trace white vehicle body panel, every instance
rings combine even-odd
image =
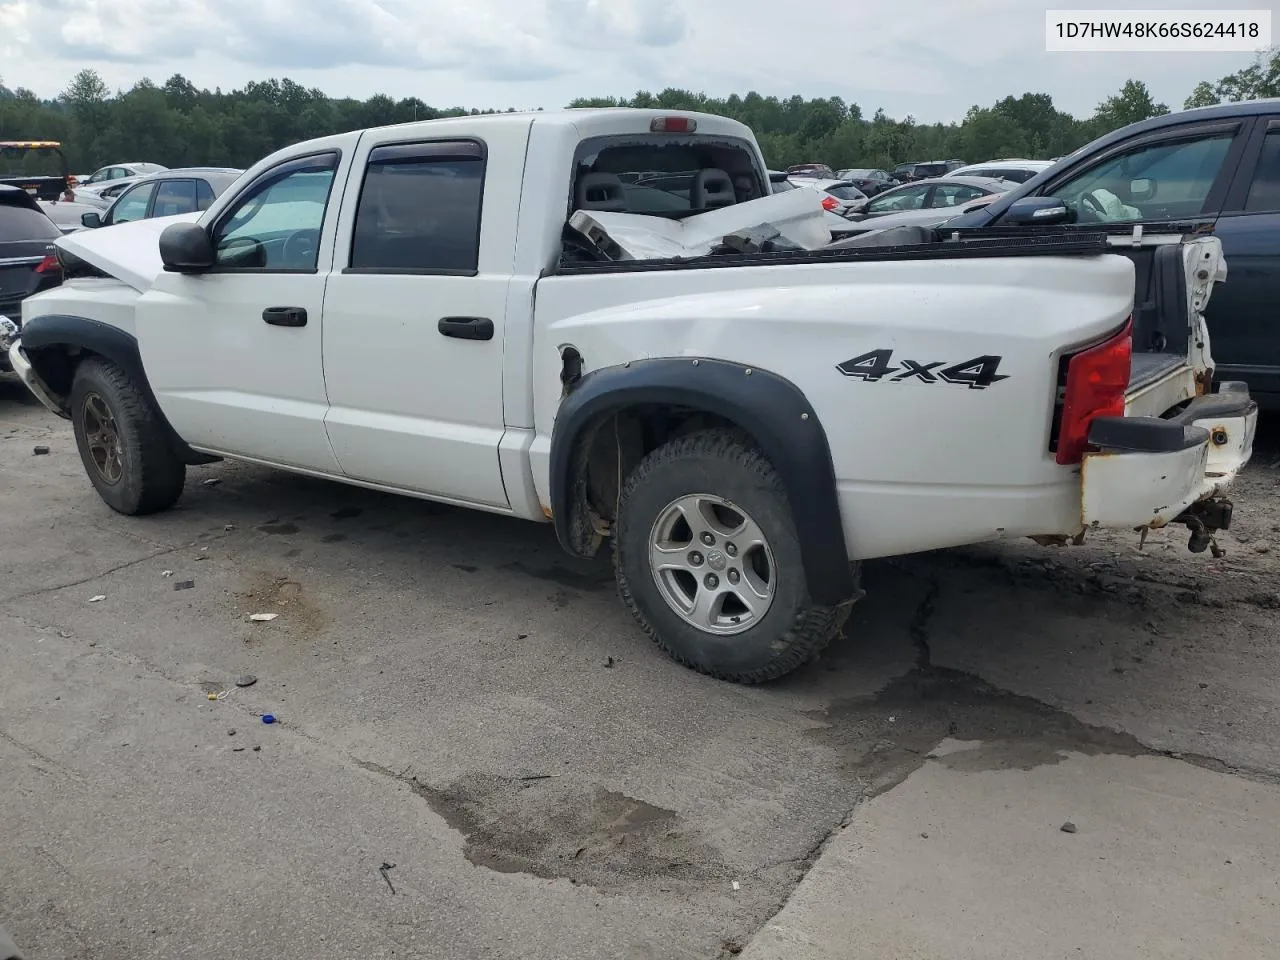
[[[733,268],[731,290],[716,271],[681,270],[669,273],[548,278],[538,285],[537,329],[535,483],[546,504],[551,434],[560,396],[560,358],[553,345],[573,344],[591,369],[657,356],[718,357],[769,371],[803,386],[831,445],[846,538],[855,556],[864,558],[943,547],[1006,536],[1075,531],[1080,526],[1079,472],[1056,465],[1046,445],[1054,398],[1049,372],[1064,347],[1093,339],[1121,326],[1133,304],[1133,266],[1125,258],[1022,258],[932,261],[927,271],[911,261]],[[916,381],[866,383],[840,374],[835,365],[874,349],[891,349],[896,360],[957,363],[985,354],[1001,356],[999,372],[1009,378],[984,390]]]

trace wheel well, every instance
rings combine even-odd
[[[65,404],[69,402],[72,384],[78,365],[86,358],[101,355],[93,351],[71,344],[52,344],[27,351],[28,357],[37,374],[54,397]]]
[[[699,409],[675,405],[643,404],[601,413],[586,424],[575,442],[570,469],[573,490],[570,502],[569,530],[577,550],[584,556],[593,556],[611,533],[622,488],[628,476],[647,454],[674,439],[704,429],[722,429],[738,435],[753,447],[756,440],[737,424],[725,417]]]

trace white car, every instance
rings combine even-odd
[[[1054,161],[1046,160],[1004,159],[969,165],[951,171],[948,176],[960,176],[979,177],[999,179],[1019,184],[1026,182],[1053,165]]]
[[[620,596],[645,633],[679,662],[730,682],[775,679],[814,657],[840,629],[860,592],[858,561],[1010,537],[1065,542],[1102,526],[1127,531],[1185,524],[1197,551],[1231,521],[1227,485],[1250,456],[1258,409],[1239,383],[1203,396],[1212,366],[1201,310],[1225,271],[1217,238],[1142,234],[1111,247],[1103,234],[1047,233],[1032,243],[991,238],[866,249],[742,250],[727,243],[735,228],[763,234],[774,214],[808,244],[822,211],[798,190],[770,196],[763,159],[750,128],[721,116],[651,110],[576,110],[448,118],[345,133],[286,147],[256,164],[205,211],[69,234],[55,241],[66,282],[22,301],[22,329],[7,351],[17,374],[48,409],[71,421],[88,479],[106,505],[125,515],[162,512],[182,495],[187,465],[229,458],[552,525],[566,551],[587,558],[610,542]],[[705,247],[706,252],[654,258],[616,256],[569,221]],[[625,176],[692,164],[693,175],[629,193]],[[1135,263],[1164,278],[1135,314]]]
[[[128,162],[113,164],[100,168],[84,180],[77,178],[73,191],[75,202],[86,203],[103,208],[108,207],[124,188],[137,181],[141,177],[167,170],[169,168],[158,164],[143,162]]]
[[[850,182],[836,179],[827,179],[798,176],[791,176],[788,181],[797,188],[815,190],[823,194],[822,203],[823,209],[843,217],[847,216],[858,202],[867,200],[867,196]]]

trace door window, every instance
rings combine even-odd
[[[1218,177],[1232,142],[1232,132],[1197,138],[1149,143],[1105,160],[1079,175],[1059,184],[1051,192],[1076,213],[1079,222],[1118,222],[1195,216],[1202,212],[1210,191]]]
[[[197,195],[197,208],[202,211],[207,209],[213,202],[216,197],[212,188],[206,180],[195,180]]]
[[[1271,212],[1280,211],[1280,131],[1267,133],[1254,173],[1245,205],[1246,212]]]
[[[197,209],[195,180],[165,180],[158,183],[152,216],[161,217],[193,212]]]
[[[935,186],[928,205],[932,208],[937,208],[958,206],[985,195],[981,190],[971,186],[953,184]]]
[[[290,161],[259,177],[220,220],[213,233],[217,262],[223,269],[253,269],[289,272],[312,272],[317,269],[320,235],[338,159],[337,154],[323,154]]]
[[[149,201],[156,187],[155,183],[142,184],[123,194],[115,204],[111,212],[110,220],[112,224],[117,224],[139,220],[145,218]]]
[[[475,274],[478,264],[481,209],[485,165],[481,145],[467,142],[406,145],[378,148],[371,153],[360,195],[352,238],[350,268],[364,272],[394,272]]]
[[[929,185],[924,185],[904,188],[886,193],[875,199],[865,209],[870,213],[882,213],[909,210],[922,209],[927,192],[931,189]]]

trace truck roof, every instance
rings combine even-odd
[[[370,129],[379,132],[391,130],[410,130],[448,124],[456,125],[465,122],[468,126],[501,128],[526,125],[532,120],[535,125],[574,129],[580,138],[623,133],[648,133],[653,119],[666,117],[685,118],[696,123],[693,133],[735,137],[755,141],[750,128],[744,124],[718,115],[689,111],[620,107],[602,108],[570,108],[548,111],[526,111],[441,118],[390,125]]]

